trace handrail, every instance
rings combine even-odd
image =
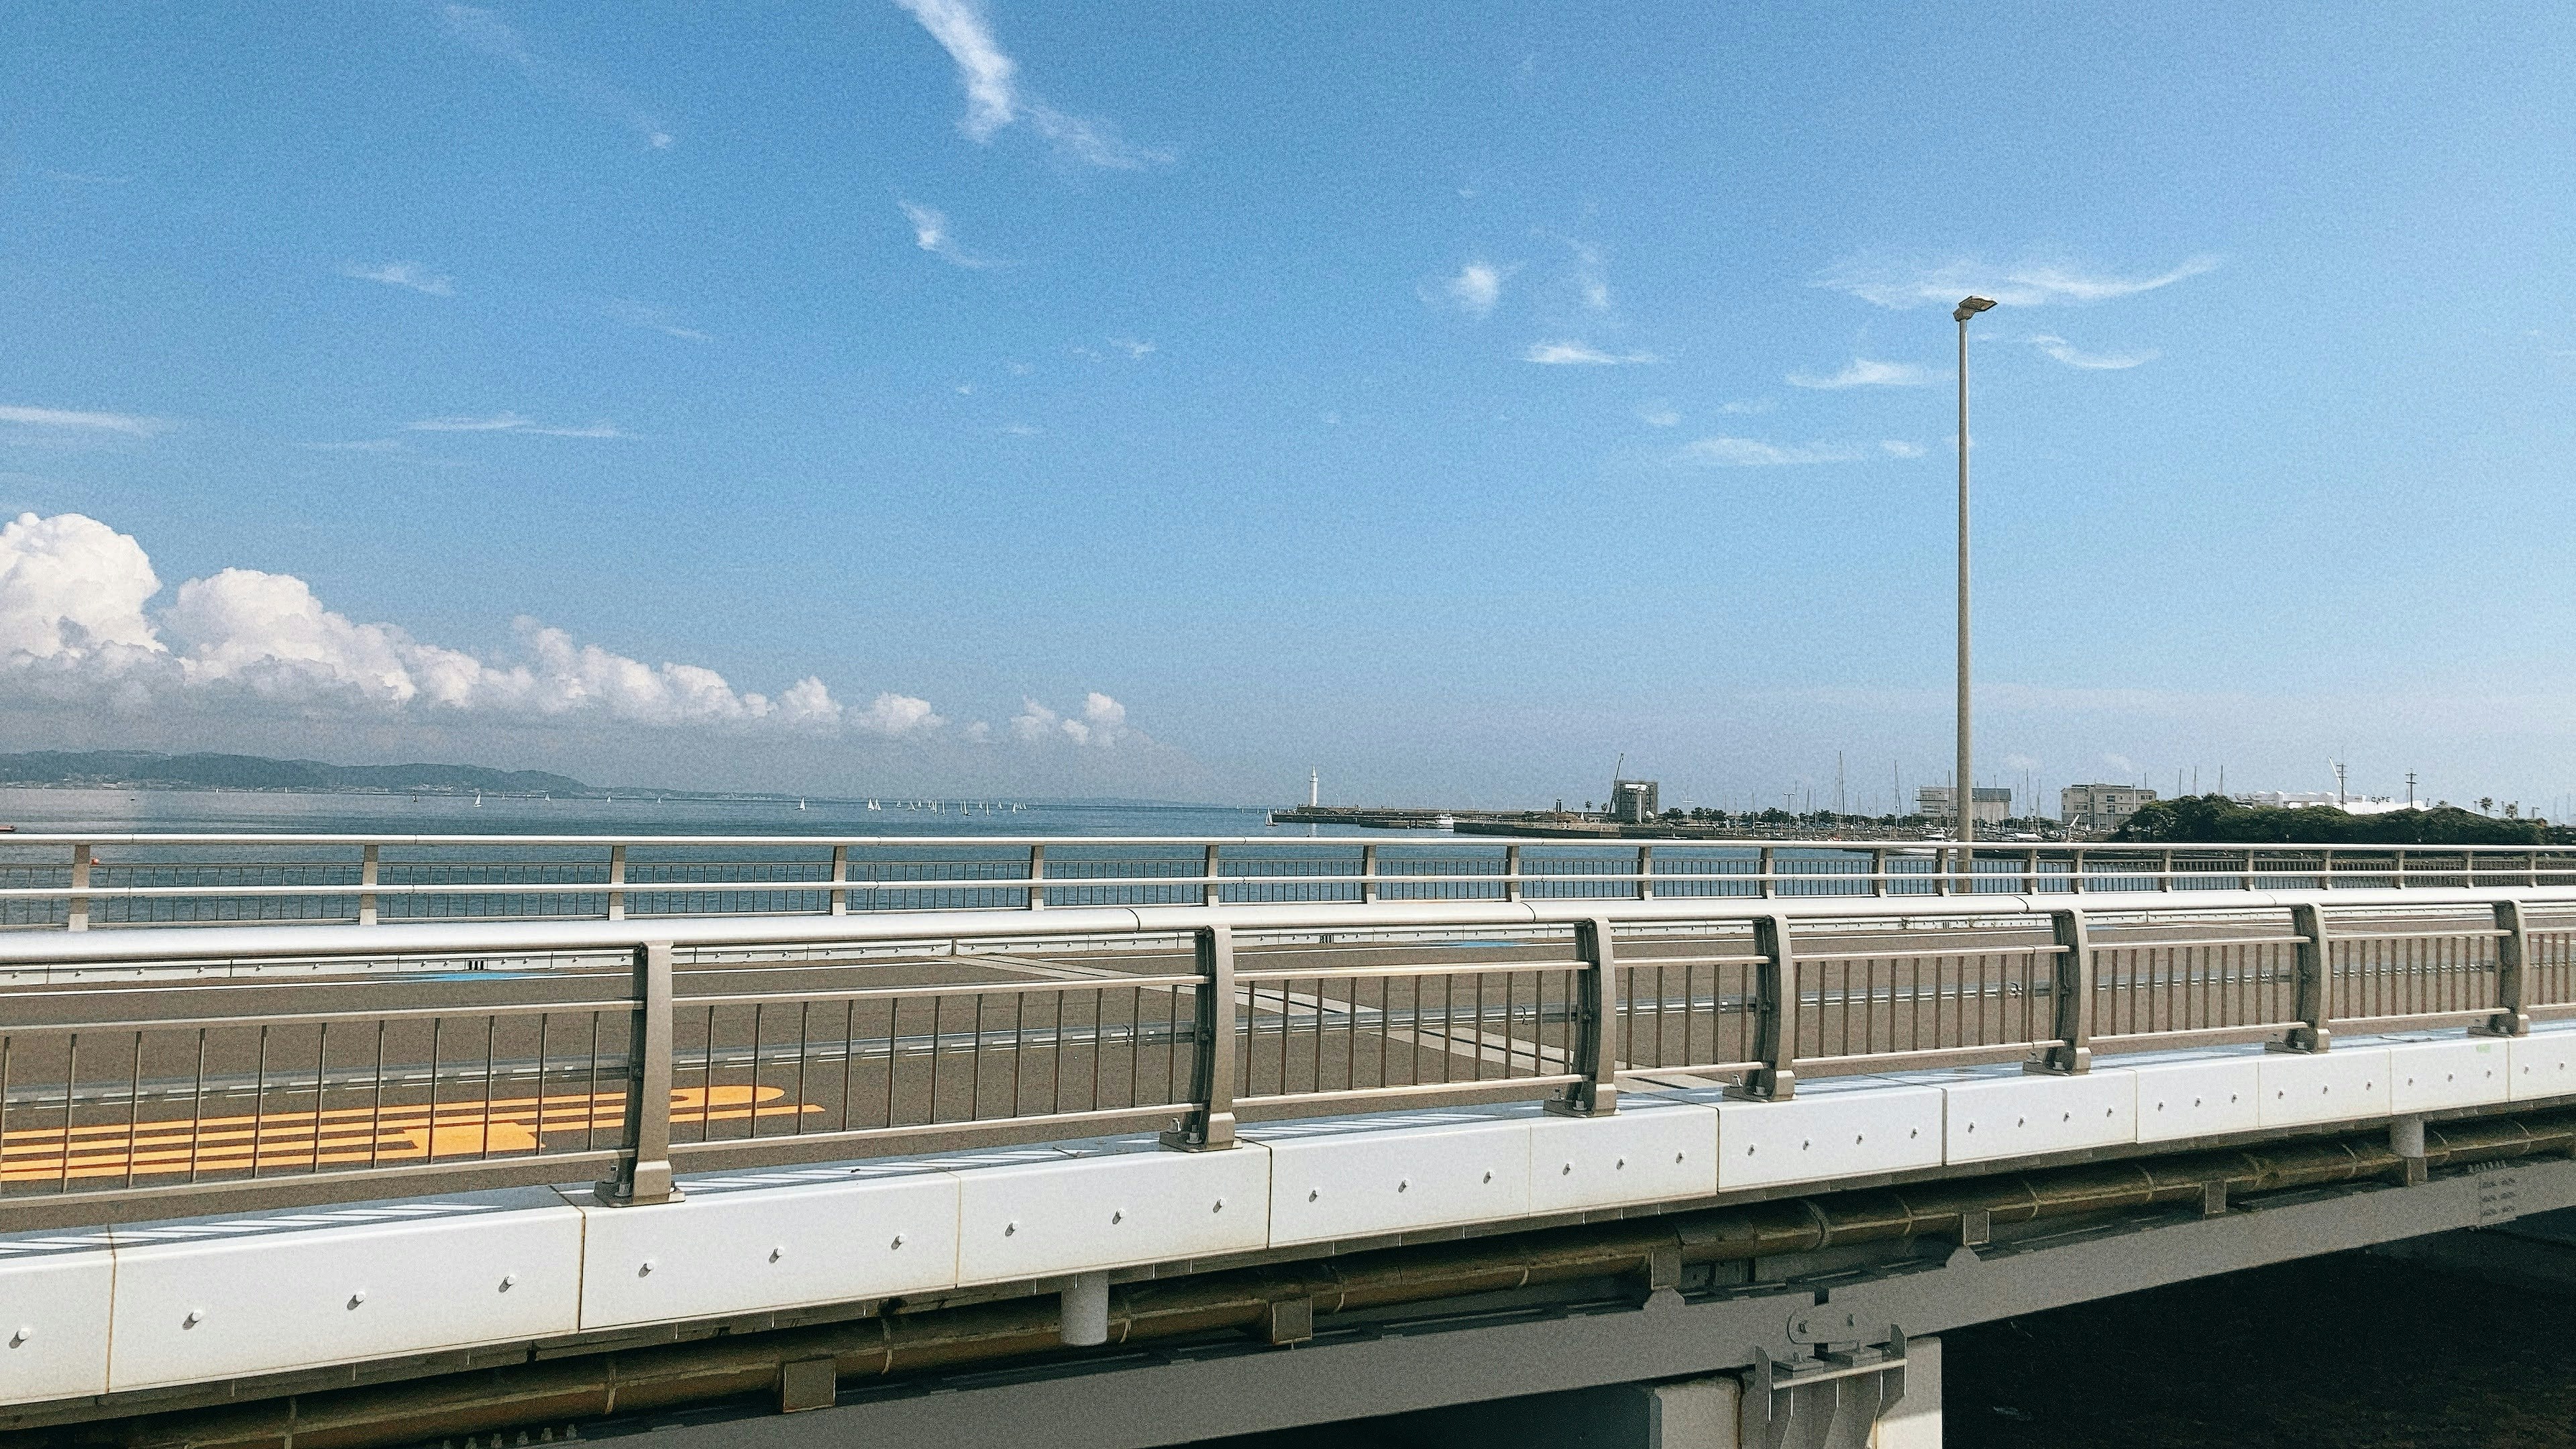
[[[233,1176],[281,1176],[306,1201],[356,1198],[425,1180],[418,1169],[450,1158],[475,1183],[620,1144],[614,1201],[654,1201],[674,1156],[787,1161],[937,1139],[974,1143],[1047,1123],[1131,1118],[1177,1102],[1193,1127],[1165,1136],[1176,1148],[1223,1151],[1236,1107],[1316,1111],[1353,1104],[1538,1097],[1573,1116],[1616,1112],[1619,1085],[1645,1073],[1728,1071],[1764,1100],[1793,1096],[1799,1075],[2028,1058],[2042,1071],[2088,1071],[2095,1051],[2275,1036],[2294,1049],[2331,1050],[2336,1029],[2408,1020],[2516,1034],[2536,1015],[2576,1016],[2576,972],[2527,954],[2530,909],[2576,907],[2576,887],[2417,887],[1865,897],[1548,898],[1143,906],[658,919],[165,927],[0,934],[0,968],[253,960],[323,962],[616,951],[637,962],[626,995],[537,1000],[408,979],[400,1006],[283,991],[289,1011],[208,1016],[179,985],[159,996],[163,1017],[86,1020],[81,990],[0,994],[0,1226],[37,1203],[77,1218],[80,1204],[238,1201]],[[974,978],[725,990],[714,973],[767,963],[688,957],[692,949],[799,951],[823,943],[893,948],[906,973],[952,962]],[[1268,942],[1325,937],[1361,955],[1340,964],[1273,965],[1260,959]],[[1053,942],[1128,956],[1067,956],[1067,973],[991,978]],[[2249,914],[2276,918],[2297,960],[2241,952]],[[1688,934],[1751,925],[1756,952],[1691,953]],[[2119,943],[2089,930],[2112,922],[2207,935]],[[1539,934],[1526,958],[1484,951],[1494,930]],[[2460,945],[2442,952],[2335,949],[2439,939]],[[1024,943],[999,964],[956,943]],[[2457,930],[2425,930],[2422,911],[2459,913]],[[2395,904],[2415,912],[2377,931],[2370,912]],[[926,1102],[927,1120],[898,1120],[902,1093]],[[1414,1065],[1398,1083],[1384,1065],[1399,1048]],[[881,1126],[856,1109],[882,1092]],[[1104,1067],[1129,1100],[1102,1099]],[[524,975],[515,991],[564,986]],[[1091,1094],[1063,1100],[1069,1075]]]

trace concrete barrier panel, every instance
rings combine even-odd
[[[2505,1039],[2493,1037],[2447,1036],[2393,1041],[2388,1048],[2391,1111],[2405,1113],[2505,1102],[2510,1094],[2509,1053]]]
[[[1725,1101],[1717,1103],[1720,1186],[1724,1191],[1936,1167],[1943,1162],[1943,1098],[1939,1089],[1868,1078],[1800,1082],[1791,1100],[1772,1103]]]
[[[1526,1116],[1425,1113],[1303,1131],[1309,1124],[1268,1124],[1256,1129],[1271,1155],[1271,1244],[1277,1246],[1389,1234],[1434,1227],[1512,1219],[1530,1214],[1531,1121]]]
[[[2260,1126],[2268,1128],[2380,1117],[2390,1115],[2389,1054],[2385,1046],[2338,1045],[2324,1053],[2268,1052],[2258,1059]]]
[[[19,1404],[99,1394],[107,1391],[113,1262],[104,1233],[52,1240],[36,1239],[0,1241],[0,1404]],[[77,1242],[96,1246],[55,1246]]]
[[[783,1174],[765,1183],[758,1174],[683,1184],[691,1195],[675,1203],[632,1207],[586,1206],[580,1324],[585,1330],[859,1300],[952,1287],[956,1283],[958,1182],[953,1174],[922,1168],[863,1178],[838,1168],[838,1180],[812,1181],[813,1173]]]
[[[2134,1075],[2137,1094],[2137,1141],[2144,1143],[2256,1130],[2260,1125],[2260,1077],[2257,1053],[2242,1053],[2144,1061],[2122,1057],[2120,1066]]]
[[[2576,1029],[2562,1027],[2537,1029],[2525,1036],[2507,1039],[2509,1100],[2538,1100],[2576,1094]]]
[[[1717,1192],[1717,1116],[1711,1107],[1627,1095],[1615,1113],[1595,1118],[1539,1115],[1531,1123],[1530,1210],[1537,1214],[1712,1196]]]
[[[2066,1076],[2032,1074],[2009,1066],[1962,1069],[1940,1082],[1945,1098],[1945,1161],[1955,1164],[2048,1154],[2136,1141],[2136,1079],[2127,1069],[2113,1068]]]
[[[1268,1245],[1269,1152],[1256,1142],[1207,1153],[1166,1150],[1148,1140],[1127,1150],[1037,1164],[960,1172],[959,1278],[967,1284],[1047,1278],[1103,1269],[1255,1250]]]
[[[578,1327],[582,1225],[580,1212],[545,1191],[550,1206],[511,1206],[464,1212],[447,1203],[322,1210],[206,1223],[118,1230],[109,1380],[112,1391],[205,1381],[567,1333]],[[340,1226],[373,1213],[372,1223]]]

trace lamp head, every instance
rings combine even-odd
[[[1962,300],[1954,312],[1954,320],[1964,322],[1974,315],[1993,308],[1998,304],[1990,299],[1972,295]]]

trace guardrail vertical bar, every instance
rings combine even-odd
[[[1871,895],[1875,897],[1884,897],[1890,893],[1887,872],[1889,858],[1886,849],[1877,848],[1870,851]]]
[[[848,848],[846,844],[837,844],[832,848],[829,900],[829,913],[834,916],[845,916],[848,912]]]
[[[1522,869],[1522,847],[1516,844],[1506,846],[1504,859],[1505,871],[1505,901],[1517,901],[1523,899],[1523,884],[1520,878]]]
[[[1636,848],[1636,883],[1635,898],[1641,900],[1651,899],[1653,895],[1653,846],[1641,845]]]
[[[1220,868],[1221,845],[1211,843],[1204,848],[1202,905],[1214,906],[1222,903],[1222,890]]]
[[[2161,852],[2157,890],[2161,892],[2171,892],[2175,887],[2175,853],[2168,849]]]
[[[2055,953],[2052,989],[2055,1033],[2059,1042],[2031,1065],[2033,1070],[2058,1074],[2081,1074],[2089,1071],[2092,1055],[2089,1043],[2093,1019],[2094,973],[2086,918],[2080,910],[2067,909],[2050,912]]]
[[[1374,903],[1379,899],[1378,872],[1378,848],[1374,843],[1362,846],[1361,871],[1362,880],[1360,896],[1363,903]]]
[[[2405,847],[2401,846],[2396,848],[2394,853],[2395,885],[2397,889],[2405,889],[2409,886],[2408,871],[2409,853]]]
[[[1161,1135],[1163,1146],[1186,1151],[1220,1150],[1235,1147],[1234,1091],[1236,1067],[1235,1007],[1236,1003],[1234,944],[1230,927],[1219,925],[1196,930],[1194,940],[1200,983],[1194,1017],[1194,1050],[1192,1056],[1192,1105],[1187,1116]]]
[[[2039,853],[2035,848],[2024,851],[2022,881],[2022,892],[2027,895],[2034,895],[2038,893]]]
[[[71,931],[86,931],[89,927],[90,902],[86,892],[91,885],[92,865],[92,845],[79,842],[72,847],[71,874],[71,894],[67,902],[66,928]]]
[[[669,1158],[673,1060],[673,943],[663,940],[634,948],[634,1007],[628,1044],[623,1137],[614,1176],[597,1184],[596,1196],[607,1205],[621,1207],[667,1202],[676,1197]]]
[[[1615,1113],[1617,1100],[1616,1071],[1621,1045],[1616,1039],[1619,1018],[1615,952],[1609,919],[1597,916],[1576,923],[1576,952],[1584,966],[1575,979],[1578,998],[1574,1004],[1571,1069],[1585,1079],[1567,1085],[1562,1095],[1545,1103],[1546,1111],[1560,1115],[1589,1116]]]
[[[1942,896],[1951,895],[1955,868],[1954,862],[1955,848],[1944,848],[1934,853],[1934,870],[1933,893]]]
[[[1762,848],[1762,859],[1756,863],[1762,873],[1762,889],[1760,893],[1767,896],[1777,896],[1780,892],[1780,883],[1778,877],[1780,869],[1780,853],[1767,845]]]
[[[361,872],[361,886],[371,888],[379,884],[380,846],[371,842],[362,847]],[[363,926],[373,926],[379,922],[377,897],[371,889],[360,895],[358,905],[358,923]]]
[[[627,848],[623,843],[610,846],[608,873],[608,882],[611,887],[607,895],[606,918],[613,921],[624,919],[626,914],[626,896],[621,888],[626,881],[627,865]]]
[[[1743,1085],[1733,1093],[1752,1100],[1785,1100],[1794,1096],[1794,1064],[1799,1034],[1800,987],[1789,922],[1780,915],[1765,915],[1754,919],[1755,953],[1759,959],[1755,967],[1753,1056],[1763,1064],[1747,1073]]]
[[[2330,1048],[2334,997],[2330,937],[2321,908],[2311,903],[2291,907],[2292,929],[2298,940],[2296,951],[2296,1015],[2303,1024],[2293,1029],[2285,1041],[2274,1044],[2283,1050],[2322,1053]]]
[[[2497,1010],[2478,1034],[2518,1037],[2529,1033],[2527,968],[2529,939],[2522,903],[2516,901],[2497,901],[2492,908],[2497,932]]]
[[[2245,868],[2240,878],[2240,888],[2249,891],[2255,890],[2256,873],[2255,869],[2256,853],[2251,847],[2245,851]]]
[[[1030,910],[1046,909],[1046,888],[1044,884],[1046,865],[1045,844],[1037,843],[1029,846],[1026,874],[1028,882],[1026,907]]]

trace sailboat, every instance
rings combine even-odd
[[[475,795],[473,805],[478,808],[482,806],[483,802],[481,792],[478,790]]]
[[[806,810],[807,805],[805,800],[801,796],[796,807],[801,811]]]

